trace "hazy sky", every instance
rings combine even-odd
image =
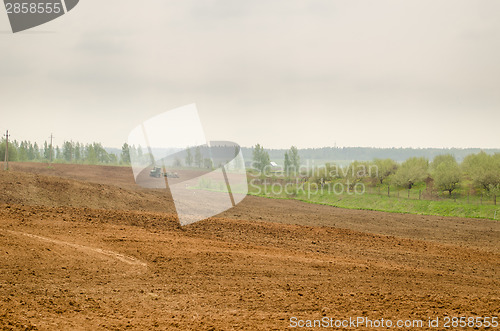
[[[109,147],[120,147],[132,129],[146,119],[173,108],[193,103],[197,104],[208,140],[231,140],[245,147],[260,143],[267,148],[340,146],[413,147],[500,147],[500,1],[443,1],[376,1],[214,0],[180,1],[82,0],[71,12],[45,25],[13,35],[4,9],[0,13],[0,131],[10,130],[13,139],[43,142],[53,132],[56,145],[68,140],[87,142],[98,141]]]

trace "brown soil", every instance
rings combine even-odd
[[[288,329],[292,315],[302,319],[319,319],[325,316],[337,319],[362,316],[372,319],[427,319],[447,316],[498,316],[500,312],[500,225],[496,221],[395,214],[350,210],[290,201],[248,197],[239,205],[216,217],[181,228],[177,222],[171,198],[165,190],[149,190],[135,187],[130,168],[66,165],[12,164],[12,171],[0,173],[0,311],[0,327],[7,329],[86,329]]]

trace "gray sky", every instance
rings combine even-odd
[[[500,1],[413,1],[321,1],[217,0],[179,1],[81,0],[79,5],[69,13],[40,27],[12,35],[5,10],[0,12],[0,131],[9,129],[15,139],[42,142],[54,133],[57,145],[67,140],[86,142],[99,141],[106,146],[119,147],[125,142],[130,131],[144,120],[170,109],[193,103],[197,104],[208,140],[232,140],[245,147],[260,143],[269,148],[307,147],[340,146],[409,147],[500,147]]]

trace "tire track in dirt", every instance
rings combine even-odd
[[[56,244],[64,246],[68,246],[87,253],[96,253],[100,255],[107,256],[115,259],[127,264],[147,268],[147,263],[133,257],[124,255],[113,251],[77,244],[41,236],[36,235],[24,232],[20,232],[8,230],[4,230],[12,234],[26,236],[31,238]]]

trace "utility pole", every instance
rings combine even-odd
[[[6,138],[6,148],[5,153],[4,166],[4,170],[8,170],[9,169],[8,162],[8,144],[9,134],[7,129],[5,136]]]
[[[51,132],[50,141],[50,160],[49,164],[52,164],[53,154],[53,147],[52,142],[53,144],[53,138],[54,138],[52,133]]]

